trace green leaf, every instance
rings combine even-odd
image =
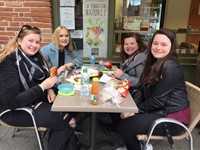
[[[88,21],[91,26],[93,26],[94,25],[92,20],[89,18],[88,17]]]
[[[100,21],[97,26],[100,27],[104,24],[104,20],[100,20]]]

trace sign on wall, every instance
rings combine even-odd
[[[83,49],[83,56],[85,57],[89,57],[91,54],[92,51],[97,57],[107,57],[107,44],[108,24],[108,0],[83,0],[83,29],[84,33],[83,44],[84,42]]]
[[[64,26],[68,28],[69,29],[75,29],[75,20],[74,7],[60,7],[60,22],[61,26]]]

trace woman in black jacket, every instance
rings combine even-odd
[[[159,118],[164,117],[169,117],[178,120],[186,125],[189,122],[190,114],[189,102],[187,98],[187,94],[185,84],[184,76],[182,68],[177,59],[176,50],[177,45],[176,38],[175,34],[168,30],[162,29],[155,32],[152,39],[149,44],[150,53],[148,54],[147,59],[144,70],[141,76],[140,81],[141,88],[140,89],[141,95],[140,99],[137,99],[137,105],[139,110],[139,114],[126,113],[122,113],[121,116],[122,119],[118,126],[118,131],[125,141],[127,150],[140,150],[141,148],[140,142],[137,140],[136,135],[139,134],[147,134],[149,128],[153,121]],[[180,126],[173,124],[169,124],[169,128],[173,136],[179,133],[183,130]],[[162,125],[156,128],[154,135],[165,135],[165,131]]]
[[[65,144],[72,134],[75,129],[69,125],[71,118],[69,114],[67,118],[65,113],[55,112],[51,112],[51,106],[54,101],[56,96],[52,88],[57,81],[57,77],[49,77],[49,70],[47,65],[39,51],[41,38],[41,32],[39,28],[30,26],[28,25],[24,25],[16,36],[8,42],[8,43],[0,52],[0,88],[1,86],[0,95],[0,112],[9,109],[14,110],[4,115],[0,118],[5,122],[11,125],[16,126],[33,126],[32,120],[29,115],[24,112],[19,111],[15,111],[14,109],[27,106],[32,107],[35,115],[35,117],[38,127],[45,127],[50,128],[49,138],[48,143],[48,150],[57,150],[64,149]]]

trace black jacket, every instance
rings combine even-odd
[[[19,77],[18,69],[16,63],[15,64],[16,60],[15,53],[14,53],[2,61],[0,64],[0,88],[1,86],[0,93],[0,112],[1,112],[6,109],[14,109],[20,107],[29,106],[39,101],[47,101],[47,94],[46,89],[44,93],[39,86],[39,85],[34,86],[29,89],[25,91]]]
[[[141,96],[142,96],[140,100],[137,100],[137,104],[140,112],[145,113],[156,113],[164,115],[180,111],[184,109],[189,107],[189,102],[187,98],[186,86],[185,85],[184,74],[182,68],[180,64],[174,60],[171,60],[168,64],[162,75],[162,80],[158,81],[152,85],[147,85],[143,86],[140,88]]]

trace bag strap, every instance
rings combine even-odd
[[[164,123],[164,127],[166,136],[167,136],[168,142],[170,145],[172,149],[173,147],[174,142],[172,138],[171,132],[167,123]]]

